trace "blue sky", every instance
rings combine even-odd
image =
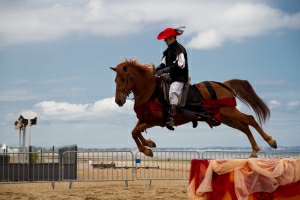
[[[18,145],[18,131],[14,130],[14,123],[25,110],[32,110],[38,114],[38,124],[32,127],[31,145],[47,147],[77,144],[81,147],[106,148],[136,147],[130,133],[137,121],[133,108],[133,102],[129,101],[121,108],[114,103],[115,85],[114,81],[115,73],[108,68],[128,59],[136,59],[140,62],[159,64],[162,54],[166,47],[165,43],[156,39],[158,33],[168,27],[186,26],[184,34],[178,37],[178,41],[185,46],[188,52],[190,72],[193,84],[206,80],[223,81],[235,78],[248,80],[252,84],[258,95],[264,99],[271,108],[271,118],[262,128],[276,139],[279,147],[300,146],[300,91],[300,4],[298,0],[256,0],[250,1],[229,0],[197,1],[193,0],[181,1],[102,1],[90,0],[74,1],[0,0],[0,142],[14,147]],[[144,136],[153,139],[159,147],[189,147],[200,148],[216,146],[234,146],[251,147],[245,134],[224,125],[211,129],[203,122],[195,129],[189,124],[177,127],[173,133],[162,127],[150,128]],[[251,129],[260,147],[268,147],[255,130]],[[247,114],[255,114],[242,104],[238,102],[238,109]]]

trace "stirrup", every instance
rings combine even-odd
[[[207,122],[214,126],[218,124],[219,124],[219,122],[213,118],[211,117],[207,119],[206,118],[206,122]]]
[[[167,123],[166,121],[166,126],[173,127],[174,126],[174,122],[173,117],[170,116],[168,119]]]
[[[175,130],[173,126],[166,126],[166,128],[172,131],[174,131]]]

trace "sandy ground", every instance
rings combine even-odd
[[[188,199],[187,191],[184,185],[189,183],[186,183],[182,180],[153,180],[150,188],[150,181],[146,181],[146,188],[144,185],[144,181],[138,180],[128,181],[128,187],[126,187],[124,181],[106,182],[73,182],[72,189],[69,189],[69,182],[55,182],[53,190],[51,183],[14,184],[0,184],[0,199],[6,200],[17,199],[80,199],[91,200],[95,199],[126,200],[136,200],[140,199],[147,200],[154,200],[161,199],[168,200],[172,199],[175,200]]]

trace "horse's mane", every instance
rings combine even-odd
[[[152,75],[155,71],[155,67],[153,63],[143,64],[140,63],[136,60],[132,59],[128,60],[127,59],[122,63],[125,65],[130,68],[131,67],[135,68],[137,70],[141,70],[147,73],[151,73]]]

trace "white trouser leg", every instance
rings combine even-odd
[[[170,85],[169,96],[170,105],[177,105],[178,103],[178,96],[179,96],[184,85],[184,83],[182,82],[174,82]]]

